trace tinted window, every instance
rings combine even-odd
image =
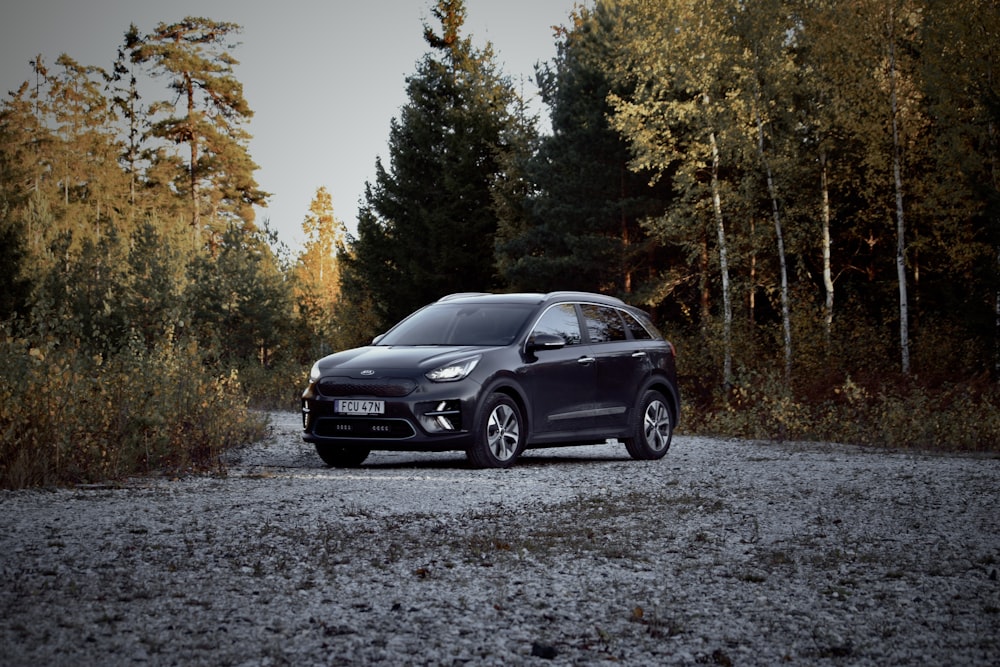
[[[633,339],[640,340],[649,340],[653,339],[653,335],[630,313],[626,312],[622,312],[623,319],[624,319]]]
[[[633,311],[623,311],[622,314],[627,326],[635,339],[640,340],[663,340],[662,335],[646,313],[640,310]]]
[[[587,304],[582,306],[591,343],[596,343],[627,340],[627,338],[623,322],[616,308]]]
[[[570,304],[559,304],[548,309],[539,320],[533,330],[532,334],[551,334],[563,337],[568,345],[578,344],[582,341],[579,323],[574,306]]]
[[[531,305],[493,303],[487,304],[468,304],[442,303],[432,305],[416,313],[396,326],[379,341],[378,345],[470,345],[499,346],[511,344],[533,310]]]

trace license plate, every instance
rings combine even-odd
[[[340,399],[335,402],[335,411],[338,414],[351,415],[380,415],[384,414],[384,401],[376,400]]]

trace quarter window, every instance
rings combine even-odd
[[[631,313],[625,312],[621,312],[632,338],[636,340],[652,340],[653,338],[652,334]]]

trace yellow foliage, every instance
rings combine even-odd
[[[31,345],[8,336],[0,338],[0,488],[63,485],[123,478],[132,475],[219,467],[219,456],[226,448],[262,437],[263,419],[248,409],[247,400],[235,369],[217,373],[205,364],[196,346],[175,347],[169,342],[154,350],[125,349],[116,353],[97,356],[49,345]]]

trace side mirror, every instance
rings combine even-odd
[[[560,349],[566,346],[566,340],[561,336],[553,334],[539,333],[541,334],[532,334],[528,339],[526,345],[527,351],[531,352],[543,350],[551,350]]]
[[[377,345],[383,338],[385,334],[381,334],[376,336],[372,339],[371,345]]]

